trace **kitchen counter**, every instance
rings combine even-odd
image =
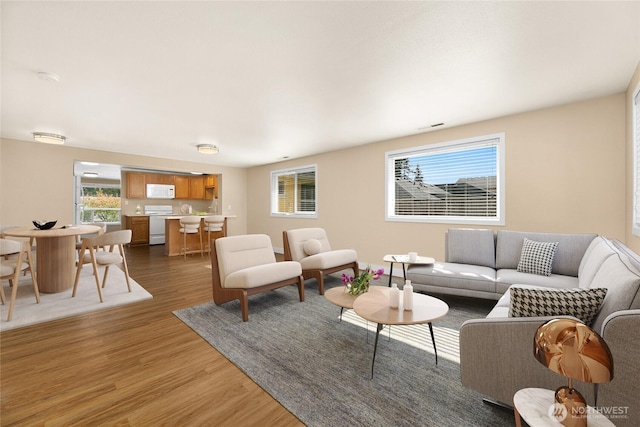
[[[167,256],[175,256],[182,255],[183,239],[183,235],[179,232],[180,226],[179,219],[186,215],[165,216],[165,247],[164,254]],[[200,252],[200,239],[198,234],[187,234],[187,254],[196,253]],[[201,218],[200,229],[202,233],[204,251],[208,251],[208,236],[206,231],[203,231],[204,227],[204,223],[203,219],[213,214],[208,215],[190,215]],[[227,236],[227,217],[226,215],[222,231],[210,234],[212,239]]]

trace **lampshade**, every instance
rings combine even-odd
[[[609,382],[613,377],[613,359],[606,342],[593,330],[581,322],[570,319],[553,319],[538,328],[534,342],[534,354],[537,360],[549,369],[574,380],[593,383],[600,383]]]
[[[201,144],[197,145],[197,148],[200,153],[207,154],[217,154],[219,150],[218,151],[218,147],[210,144]]]
[[[39,142],[53,144],[64,144],[66,137],[61,135],[49,133],[35,132],[33,134],[34,139]]]
[[[569,378],[568,387],[561,387],[556,390],[554,403],[563,409],[559,412],[563,416],[557,420],[566,426],[586,426],[586,403],[584,397],[572,387],[572,380],[593,383],[602,383],[611,381],[613,377],[613,359],[609,348],[604,340],[593,330],[579,321],[570,319],[553,319],[539,327],[534,338],[534,355],[539,362],[552,371]]]

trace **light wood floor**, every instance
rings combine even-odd
[[[211,287],[211,270],[204,267],[210,259],[190,255],[185,263],[181,257],[162,256],[163,246],[127,248],[131,276],[154,296],[152,300],[94,313],[0,333],[0,422],[2,426],[29,425],[66,426],[71,425],[166,426],[298,426],[303,424],[217,351],[173,315],[172,311],[212,300]]]

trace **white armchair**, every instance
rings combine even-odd
[[[357,252],[352,249],[346,249],[332,250],[326,232],[323,228],[303,228],[283,232],[284,251],[285,260],[301,262],[303,278],[315,278],[318,284],[319,294],[324,295],[324,275],[348,269],[353,269],[354,276],[358,276],[358,269]]]
[[[240,300],[243,321],[248,321],[248,296],[292,284],[297,284],[300,301],[304,301],[304,283],[300,263],[291,261],[277,262],[274,253],[270,237],[262,234],[224,237],[215,239],[211,249],[213,298],[217,305],[236,299]]]

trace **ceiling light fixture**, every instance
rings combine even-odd
[[[210,144],[198,144],[197,147],[198,152],[205,154],[217,154],[219,151],[218,147]]]
[[[33,137],[36,141],[44,143],[55,144],[64,144],[66,137],[61,135],[49,133],[33,132]]]

